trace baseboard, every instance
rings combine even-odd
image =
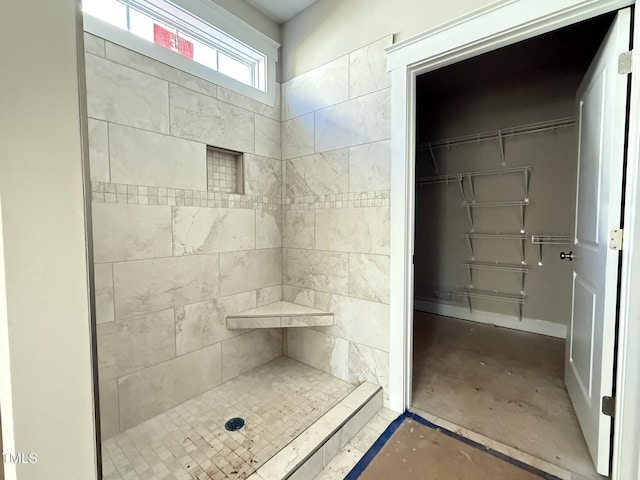
[[[567,335],[567,326],[543,320],[523,317],[521,320],[514,316],[484,311],[475,310],[470,312],[468,308],[440,303],[422,299],[414,299],[414,309],[418,311],[445,316],[459,318],[465,320],[533,333],[559,338],[566,339]]]

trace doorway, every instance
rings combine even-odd
[[[616,14],[608,14],[484,54],[416,77],[416,160],[414,294],[416,311],[413,318],[413,406],[590,479],[597,477],[563,383],[566,328],[572,309],[572,272],[567,256],[571,248],[576,197],[577,133],[574,116],[576,92]]]
[[[398,411],[411,406],[411,395],[413,280],[413,226],[414,196],[415,96],[416,76],[550,31],[628,6],[634,2],[619,0],[596,2],[585,0],[568,0],[557,4],[531,4],[503,2],[485,8],[414,38],[403,41],[387,49],[388,67],[392,74],[392,133],[391,270],[390,406]],[[629,334],[636,329],[632,320],[638,314],[638,307],[630,300],[640,284],[640,276],[635,274],[632,265],[637,263],[633,254],[640,242],[637,232],[637,213],[640,209],[637,172],[640,147],[637,137],[629,137],[630,142],[624,149],[628,159],[625,168],[629,182],[625,192],[625,250],[621,257],[622,271],[618,345],[617,398],[613,400],[617,408],[614,424],[612,479],[636,478],[638,474],[637,456],[640,443],[640,436],[630,420],[637,418],[638,380],[631,374],[637,363],[629,347]],[[630,88],[629,131],[637,131],[640,119],[640,85],[637,78],[632,75]],[[634,38],[637,44],[639,36],[636,31]],[[611,73],[617,69],[611,64]]]

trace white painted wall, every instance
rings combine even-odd
[[[249,4],[244,0],[209,0],[217,4],[245,22],[268,36],[276,41],[280,42],[280,30],[279,25],[254,7]]]
[[[0,406],[2,410],[4,450],[37,454],[38,462],[34,464],[7,465],[7,480],[91,480],[97,477],[91,366],[90,317],[85,220],[81,87],[79,79],[77,36],[80,13],[78,0],[52,0],[47,2],[4,2],[0,30],[9,38],[20,38],[19,49],[16,42],[4,42],[0,47],[0,62],[3,72],[0,82],[0,180],[2,251],[0,293],[0,368]],[[30,35],[24,35],[26,24]]]
[[[281,29],[282,57],[281,69],[283,82],[383,37],[389,34],[396,34],[396,41],[405,39],[478,9],[497,2],[489,0],[459,0],[447,2],[416,0],[320,0],[284,24]]]
[[[280,43],[281,34],[280,33],[280,26],[261,12],[244,0],[203,0],[206,1],[212,1],[229,12],[274,40]],[[276,63],[276,81],[280,83],[281,73],[281,62]],[[282,54],[282,48],[278,53]]]

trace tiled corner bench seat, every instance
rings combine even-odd
[[[330,326],[334,324],[334,317],[333,313],[328,312],[284,301],[279,301],[232,315],[226,316],[226,326],[230,329],[280,328],[297,327]]]

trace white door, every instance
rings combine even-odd
[[[629,49],[631,13],[629,8],[619,12],[577,92],[577,106],[579,141],[575,235],[573,250],[573,306],[568,336],[565,369],[565,381],[588,446],[598,472],[604,475],[609,474],[612,419],[601,412],[602,396],[612,396],[614,368],[614,352],[619,252],[608,248],[609,232],[620,227],[627,95],[627,76],[618,74],[618,56]]]

